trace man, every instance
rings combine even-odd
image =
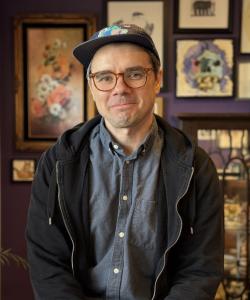
[[[89,40],[76,47],[74,54],[85,67],[90,89],[99,112],[99,116],[66,132],[55,145],[41,157],[33,184],[31,202],[29,210],[27,229],[28,253],[32,283],[36,299],[68,299],[72,300],[89,299],[130,299],[204,300],[213,299],[222,275],[223,265],[223,203],[215,168],[209,157],[180,131],[171,127],[161,118],[154,116],[153,111],[155,97],[160,89],[161,74],[159,56],[152,40],[143,30],[134,25],[109,26],[96,33]]]

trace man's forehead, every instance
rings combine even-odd
[[[125,62],[125,58],[124,54],[126,53],[126,56],[130,54],[131,51],[131,58],[130,58],[132,61],[136,54],[136,60],[141,59],[142,61],[150,59],[150,57],[148,53],[144,48],[132,43],[111,43],[104,46],[99,49],[98,50],[93,57],[91,64],[92,65],[98,62],[108,63],[109,59],[112,63],[113,61],[113,56],[116,52],[117,55],[121,55],[121,60]]]

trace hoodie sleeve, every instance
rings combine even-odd
[[[172,279],[170,291],[165,300],[181,300],[185,299],[192,300],[213,300],[217,289],[223,275],[223,255],[224,251],[223,222],[223,198],[216,170],[211,160],[205,152],[198,148],[195,160],[195,166],[192,190],[187,196],[187,203],[190,204],[190,201],[195,201],[195,216],[190,233],[190,220],[183,218],[183,229],[181,237],[179,241],[170,254],[168,260],[172,267]]]
[[[39,162],[34,180],[32,186],[32,191],[27,223],[26,232],[28,259],[30,267],[30,276],[33,289],[36,300],[53,300],[58,299],[83,300],[88,298],[84,296],[81,285],[73,276],[71,268],[71,245],[66,234],[65,229],[59,216],[55,224],[50,225],[48,213],[49,189],[53,167],[53,150],[49,150],[49,154],[47,153],[43,154]]]

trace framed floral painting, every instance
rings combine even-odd
[[[176,40],[176,97],[179,98],[219,98],[233,97],[235,88],[234,85],[234,45],[232,39],[188,39],[184,40]]]
[[[85,17],[78,15],[31,15],[33,16],[15,17],[15,51],[16,85],[16,147],[20,150],[43,150],[49,146],[66,130],[81,122],[85,121],[89,116],[88,114],[91,110],[89,106],[93,105],[88,98],[87,87],[82,65],[73,57],[72,52],[75,46],[89,37],[95,30],[95,19],[91,17]]]

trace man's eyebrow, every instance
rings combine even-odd
[[[133,66],[125,69],[126,70],[130,70],[128,71],[132,70],[143,69],[144,67],[140,65],[135,65],[137,66]]]
[[[140,65],[135,65],[137,66],[132,66],[125,69],[124,72],[127,71],[131,71],[139,69],[143,69],[144,67]],[[115,71],[109,69],[105,69],[103,70],[98,71],[94,72],[90,72],[93,74],[100,73],[100,74],[104,73],[108,73],[110,72],[115,73]]]
[[[97,74],[101,73],[100,74],[104,73],[105,75],[105,73],[114,72],[108,69],[104,69],[106,70],[95,71],[97,72],[92,72],[92,74],[96,74],[99,73]]]

